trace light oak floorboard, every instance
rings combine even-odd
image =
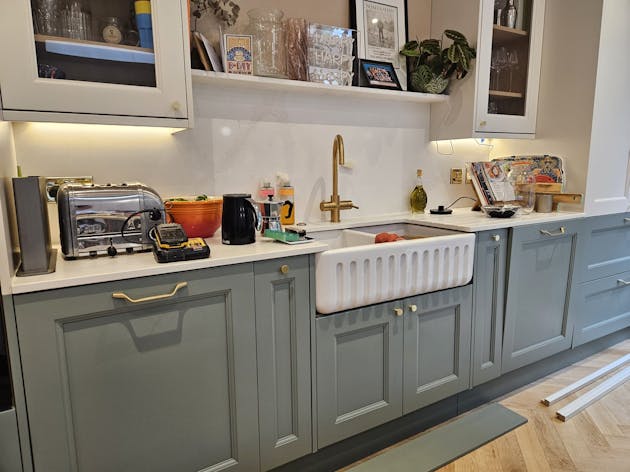
[[[586,388],[549,407],[540,404],[541,399],[630,352],[630,339],[514,392],[499,402],[529,419],[528,423],[442,468],[438,472],[459,472],[458,464],[461,460],[470,463],[471,458],[488,458],[492,451],[496,451],[492,468],[484,463],[476,470],[545,472],[549,471],[604,472],[630,472],[630,381],[624,384],[564,423],[555,418],[555,411],[576,398],[598,383]],[[522,462],[514,457],[514,443],[507,439],[512,437],[516,439]]]

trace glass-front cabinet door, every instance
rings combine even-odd
[[[544,21],[545,0],[482,0],[482,29],[480,37],[478,64],[479,69],[478,78],[479,83],[476,104],[476,132],[480,133],[535,134]]]
[[[2,0],[3,6],[0,18],[0,84],[4,119],[28,119],[33,112],[50,114],[49,119],[65,114],[94,116],[90,121],[117,122],[103,117],[121,116],[121,123],[125,124],[125,117],[145,118],[149,125],[154,118],[187,121],[189,103],[188,24],[187,0]]]

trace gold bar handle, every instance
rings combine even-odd
[[[555,232],[551,232],[546,230],[540,230],[540,232],[542,235],[551,236],[560,236],[566,234],[566,228],[564,227],[560,227],[559,231]]]
[[[170,293],[166,294],[156,295],[138,299],[134,299],[122,292],[118,292],[112,293],[112,297],[118,299],[122,299],[127,301],[131,303],[141,303],[171,298],[182,288],[187,287],[188,283],[186,282],[179,282]]]

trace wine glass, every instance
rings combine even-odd
[[[513,50],[508,53],[508,58],[507,56],[509,67],[509,73],[510,71],[509,80],[509,90],[513,92],[513,72],[518,69],[519,61],[517,50]]]
[[[508,56],[506,48],[502,45],[496,52],[495,62],[495,66],[497,70],[497,77],[496,90],[501,90],[501,73],[508,65]]]
[[[492,53],[491,57],[490,72],[490,89],[492,90],[496,90],[497,86],[496,87],[496,82],[498,71],[497,65],[496,64],[497,50],[493,50]]]

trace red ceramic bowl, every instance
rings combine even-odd
[[[209,199],[204,201],[168,201],[164,203],[165,208],[167,215],[169,221],[177,223],[181,225],[189,238],[199,237],[204,238],[212,237],[221,224],[222,210],[222,197],[209,197]]]

